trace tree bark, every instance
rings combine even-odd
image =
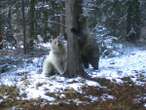
[[[81,63],[81,58],[79,49],[78,40],[78,36],[74,35],[71,31],[72,27],[73,28],[79,29],[80,25],[79,27],[79,20],[81,12],[81,2],[83,1],[79,0],[66,0],[65,3],[65,16],[66,14],[65,22],[66,26],[67,26],[65,31],[66,31],[68,41],[67,50],[67,63],[66,68],[65,75],[70,77],[77,76],[83,76],[84,74],[85,73]]]
[[[65,22],[64,19],[64,15],[60,15],[60,35],[64,35],[65,31],[65,27],[64,26]]]
[[[2,21],[2,17],[0,13],[0,49],[4,48],[3,47],[3,32]],[[0,12],[1,14],[1,10]]]
[[[28,53],[27,52],[26,45],[26,25],[25,12],[25,5],[24,0],[22,0],[22,12],[23,26],[23,40],[24,50],[24,54]]]
[[[34,40],[36,37],[36,13],[35,6],[37,2],[37,0],[30,0],[30,9],[28,13],[29,13],[29,21],[28,19],[29,23],[29,27],[28,28],[30,29],[27,30],[29,34],[30,35],[26,38],[27,52],[28,53],[30,53],[34,48]]]
[[[44,21],[44,30],[43,28],[44,32],[43,34],[44,36],[45,37],[49,38],[48,33],[49,28],[48,25],[48,20],[49,14],[47,8],[46,11],[45,9],[43,13]]]
[[[140,36],[141,21],[140,16],[141,15],[140,12],[140,4],[138,0],[131,0],[133,1],[128,1],[128,2],[127,6],[128,4],[127,15],[127,40],[131,42],[137,42],[135,41],[139,40]]]

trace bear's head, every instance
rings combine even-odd
[[[63,39],[61,39],[58,37],[50,40],[51,48],[50,47],[51,51],[53,51],[55,53],[62,53],[64,50],[64,44],[62,40]]]

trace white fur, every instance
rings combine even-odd
[[[43,74],[48,76],[49,74],[50,73],[54,71],[55,69],[59,74],[63,74],[64,72],[65,57],[65,52],[63,47],[63,50],[59,49],[56,45],[55,46],[53,42],[51,45],[51,49],[49,55],[47,56],[46,57],[43,64],[43,71],[42,72]]]

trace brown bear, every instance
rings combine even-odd
[[[79,20],[79,25],[78,29],[73,27],[72,29],[71,27],[71,32],[75,35],[77,36],[80,50],[81,60],[85,68],[88,68],[90,63],[92,65],[94,69],[98,69],[99,65],[99,61],[100,55],[98,54],[100,54],[98,45],[96,41],[95,37],[93,37],[93,36],[88,33],[90,33],[88,29],[87,23],[87,19],[83,16],[81,16],[81,18]]]

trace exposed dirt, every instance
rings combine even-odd
[[[108,80],[101,78],[103,79],[98,79],[101,85],[105,87],[106,88],[99,88],[91,86],[84,86],[82,89],[83,93],[82,94],[75,91],[71,89],[65,90],[64,95],[64,97],[59,97],[60,94],[56,95],[57,94],[49,94],[48,92],[48,95],[56,96],[56,101],[52,103],[42,99],[34,100],[21,100],[21,98],[18,94],[19,91],[14,87],[1,86],[0,91],[0,97],[1,95],[5,95],[7,96],[1,104],[0,102],[0,110],[12,110],[9,108],[16,108],[21,110],[145,110],[144,105],[145,102],[146,104],[146,98],[144,98],[146,94],[146,88],[142,86],[138,86],[129,80],[129,82],[126,82],[122,84],[117,84]],[[108,97],[112,95],[112,98]]]

